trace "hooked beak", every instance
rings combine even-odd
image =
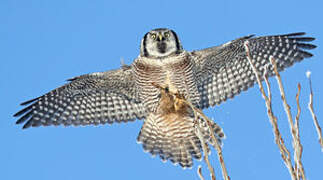
[[[162,34],[158,34],[158,37],[159,41],[162,41],[163,37]]]

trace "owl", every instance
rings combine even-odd
[[[305,33],[297,33],[269,36],[256,37],[252,35],[239,38],[221,45],[191,52],[184,50],[178,36],[173,30],[165,28],[158,28],[146,33],[141,41],[139,56],[135,59],[131,65],[123,65],[118,69],[83,75],[70,79],[68,83],[41,96],[23,103],[26,107],[19,111],[14,116],[19,118],[16,123],[20,124],[24,123],[23,128],[54,125],[75,126],[95,125],[118,122],[125,122],[143,119],[144,123],[136,141],[142,144],[145,151],[158,156],[164,161],[168,160],[185,168],[193,166],[192,158],[201,159],[201,141],[211,144],[210,133],[214,133],[220,144],[224,136],[222,129],[214,122],[209,123],[199,114],[194,114],[192,108],[185,102],[190,102],[192,106],[201,110],[213,106],[218,105],[253,86],[256,82],[256,78],[246,57],[244,46],[245,41],[249,41],[250,55],[258,73],[264,73],[265,67],[270,65],[269,57],[274,56],[279,72],[294,64],[312,56],[307,50],[313,49],[317,46],[309,43],[315,39],[311,37],[304,37]],[[202,139],[199,139],[197,129],[201,129]],[[269,68],[268,75],[273,76],[272,68]]]

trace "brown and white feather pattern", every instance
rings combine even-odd
[[[192,57],[196,63],[198,71],[198,75],[197,79],[199,92],[201,93],[201,103],[199,107],[203,109],[221,103],[247,89],[253,86],[256,81],[256,79],[249,63],[246,57],[246,52],[244,48],[244,43],[247,39],[249,42],[250,53],[254,65],[262,78],[266,65],[269,69],[268,74],[270,76],[274,75],[272,65],[270,64],[269,57],[273,56],[277,62],[278,70],[281,71],[297,62],[301,61],[305,58],[311,57],[312,54],[304,50],[310,50],[315,48],[316,46],[312,44],[306,43],[314,40],[314,38],[308,37],[301,37],[306,33],[294,33],[290,34],[258,37],[248,36],[243,37],[219,46],[214,47],[198,51],[191,52]]]
[[[179,55],[167,57],[162,59],[152,59],[144,57],[140,57],[134,62],[132,66],[136,76],[136,81],[139,93],[139,98],[147,108],[151,111],[155,112],[157,108],[158,103],[160,99],[160,90],[153,85],[152,83],[169,86],[171,92],[177,92],[182,94],[193,104],[197,106],[200,101],[200,96],[196,85],[195,66],[194,62],[190,58],[186,52],[184,52]]]
[[[200,125],[201,134],[204,141],[206,143],[214,144],[210,137],[211,131],[214,133],[217,139],[218,143],[221,143],[221,139],[224,138],[224,134],[221,128],[215,122],[210,122],[212,130],[210,129],[205,119],[204,120],[199,113],[197,118],[194,118],[194,113],[187,103],[181,99],[174,97],[162,91],[160,101],[156,112],[153,112],[148,115],[137,139],[137,142],[142,144],[145,151],[150,153],[154,156],[158,154],[163,161],[169,160],[175,164],[179,164],[184,168],[192,167],[193,163],[192,158],[201,159],[202,155],[201,150],[201,143],[197,133],[197,125]]]
[[[197,88],[196,83],[195,65],[188,53],[184,51],[181,54],[161,59],[155,59],[140,57],[133,63],[133,68],[136,75],[137,85],[139,88],[140,99],[150,111],[148,115],[137,139],[139,143],[142,143],[144,150],[154,155],[159,155],[163,161],[169,160],[176,164],[180,164],[184,168],[193,166],[192,158],[201,159],[201,143],[197,135],[196,128],[196,124],[200,124],[202,132],[205,142],[213,144],[210,138],[211,131],[208,127],[205,120],[199,114],[198,119],[199,123],[195,122],[193,111],[187,104],[181,105],[173,105],[177,103],[176,99],[169,94],[162,91],[155,84],[165,87],[171,92],[183,95],[183,98],[191,102],[193,105],[198,106],[200,101],[200,95]],[[224,135],[220,127],[212,122],[212,127],[220,142]]]

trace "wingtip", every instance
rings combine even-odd
[[[293,33],[285,34],[285,36],[290,36],[288,37],[295,36],[302,36],[306,34],[306,32],[295,32],[297,33]]]
[[[14,117],[18,117],[19,116],[18,112],[12,115]]]
[[[317,39],[313,37],[307,37],[307,41],[313,41]]]
[[[76,80],[77,78],[78,77],[74,77],[72,78],[66,79],[66,81],[70,82]]]
[[[32,108],[32,106],[29,106],[19,111],[13,115],[13,117],[17,117],[23,115],[24,114]]]
[[[32,123],[32,121],[27,121],[22,128],[23,130],[28,128],[31,127]]]
[[[15,125],[19,125],[23,122],[20,122],[16,121],[15,124]],[[24,130],[28,128],[29,127],[25,127],[25,125],[20,129]]]
[[[16,116],[14,117],[21,116],[19,115],[25,114],[23,116],[19,118],[16,122],[16,124],[20,124],[24,122],[29,118],[31,117],[33,112],[31,111],[27,112],[29,113],[23,114],[26,112],[26,111],[23,112],[21,111],[15,114]],[[29,122],[28,120],[27,124]]]
[[[306,51],[299,50],[300,53],[301,51],[301,55],[302,54],[304,58],[309,58],[313,56],[313,54]]]
[[[310,48],[314,49],[317,48],[317,45],[311,44],[312,47]]]
[[[21,103],[20,105],[23,106],[27,105],[39,99],[39,97],[32,99]]]
[[[21,124],[25,121],[25,117],[24,119],[23,117],[19,119],[14,123],[17,125]]]

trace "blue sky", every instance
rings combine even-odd
[[[140,1],[132,0],[106,1],[64,0],[48,1],[32,0],[28,1],[2,0],[0,4],[0,57],[1,61],[0,70],[1,81],[0,86],[1,97],[0,120],[0,179],[31,179],[35,180],[110,179],[197,179],[196,169],[198,164],[203,164],[205,177],[209,179],[205,163],[196,161],[192,170],[184,170],[168,162],[163,164],[159,158],[153,158],[148,154],[143,152],[141,145],[136,144],[136,138],[143,122],[139,120],[128,124],[117,124],[94,127],[44,127],[21,130],[21,126],[17,126],[12,115],[21,108],[19,103],[43,94],[65,83],[66,79],[82,74],[119,68],[122,57],[128,65],[138,56],[140,40],[145,33],[151,29],[159,27],[174,28],[187,51],[213,46],[249,34],[266,35],[304,31],[317,38],[315,43],[319,47],[313,51],[314,57],[292,67],[282,74],[289,103],[293,106],[292,111],[295,116],[295,99],[297,82],[302,83],[301,102],[302,113],[300,123],[301,140],[304,146],[303,161],[308,179],[321,179],[322,171],[323,155],[317,142],[317,137],[310,114],[307,109],[309,90],[305,72],[311,70],[315,99],[314,103],[318,118],[322,127],[322,87],[321,82],[323,62],[322,46],[323,42],[322,8],[323,2],[318,0],[300,1],[280,1],[276,0],[266,1],[249,0],[239,1],[179,1]],[[239,96],[204,112],[222,126],[227,136],[223,149],[224,157],[231,179],[289,179],[289,174],[282,161],[273,137],[271,126],[267,117],[264,103],[257,88],[253,88]],[[289,148],[291,147],[289,129],[277,89],[276,81],[271,78],[274,100],[274,111],[278,118],[281,131]],[[217,158],[213,152],[211,159],[219,179],[221,174]]]

